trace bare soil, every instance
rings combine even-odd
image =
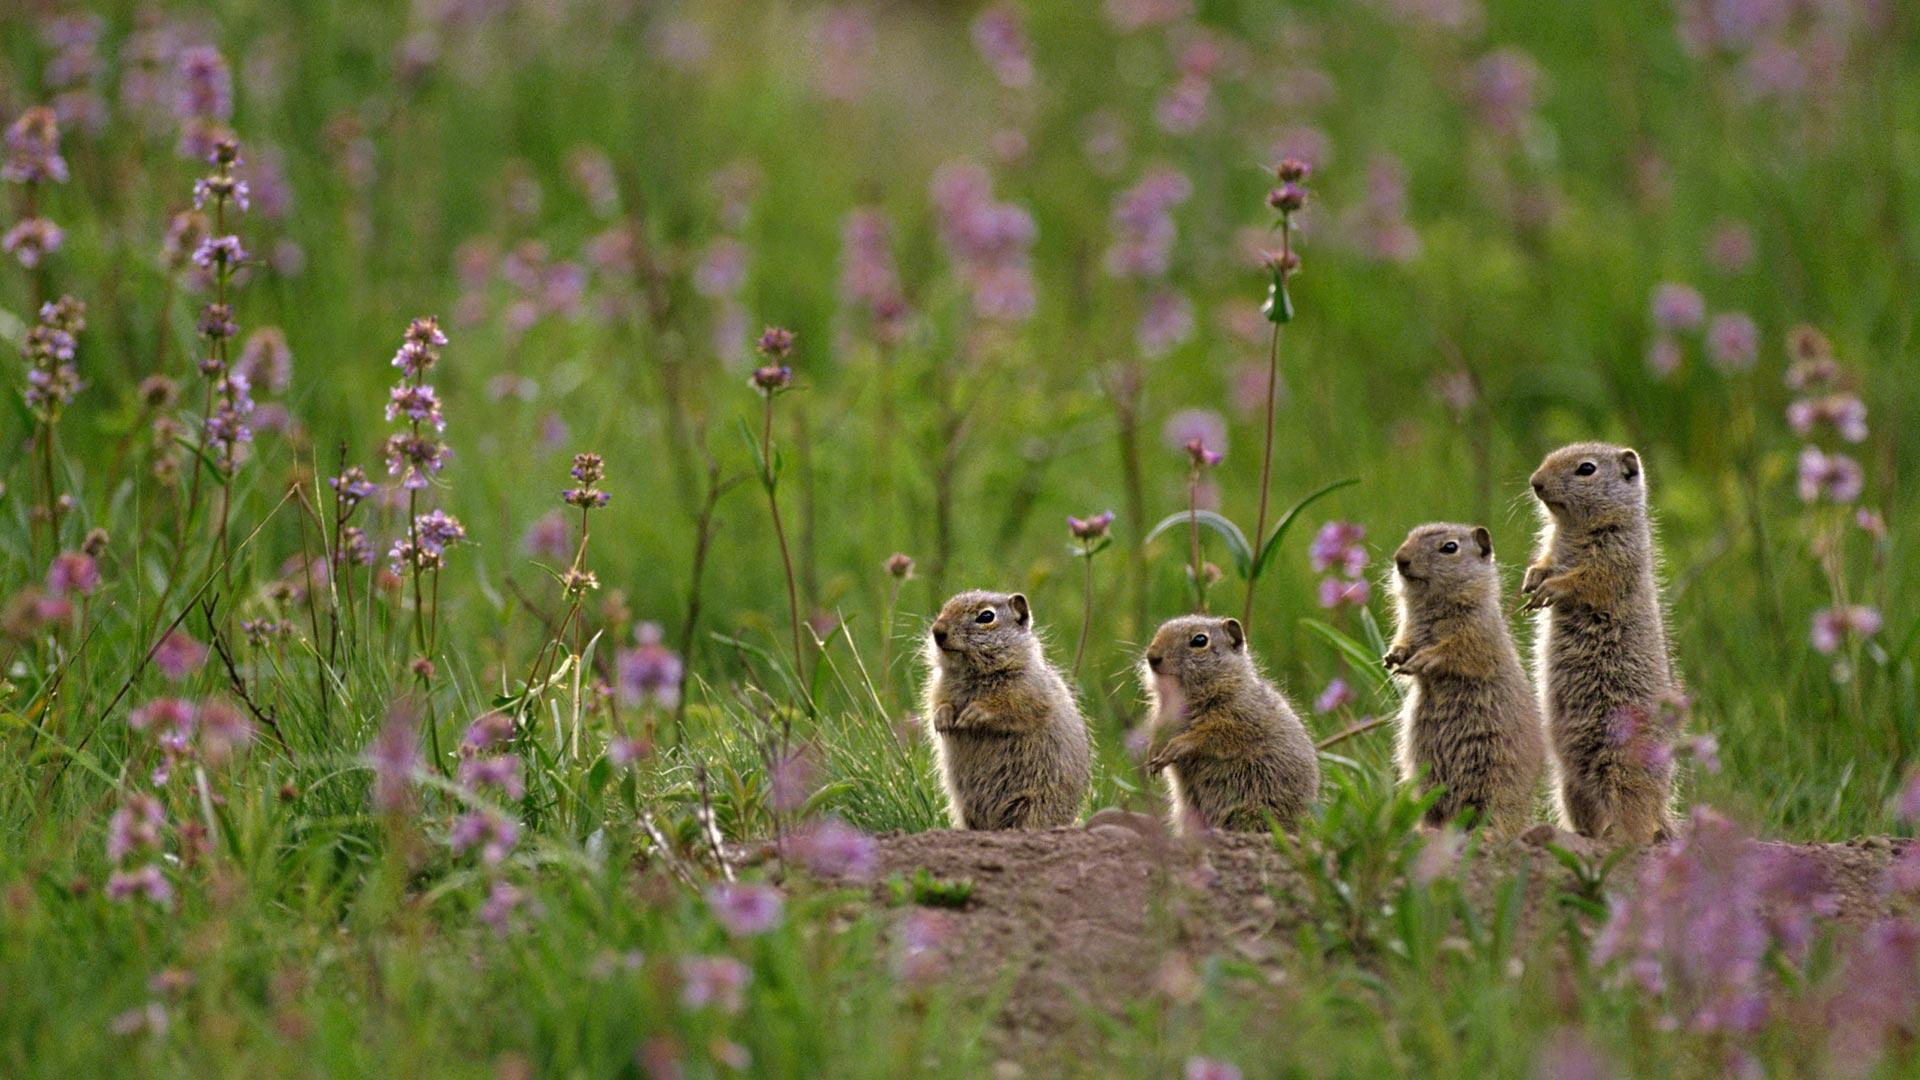
[[[1228,956],[1277,974],[1297,940],[1294,933],[1310,914],[1302,879],[1267,836],[1217,835],[1193,842],[1170,837],[1157,819],[1107,809],[1081,827],[1035,832],[934,831],[882,837],[882,877],[910,876],[922,867],[941,880],[969,879],[974,888],[965,906],[940,915],[947,926],[936,947],[942,969],[970,992],[999,1005],[995,1036],[1012,1056],[1048,1055],[1091,1036],[1088,1020],[1099,1013],[1117,1017],[1129,1003],[1180,993],[1195,964],[1211,956]],[[1841,902],[1839,921],[1856,925],[1883,911],[1889,902],[1878,885],[1883,871],[1907,840],[1871,837],[1840,844],[1778,845],[1819,864]],[[1540,846],[1543,840],[1578,846],[1577,837],[1540,830],[1476,860],[1466,882],[1469,896],[1491,896],[1491,883],[1526,865],[1530,889],[1522,933],[1536,933],[1560,909],[1547,905],[1555,882],[1572,884],[1568,871]],[[1630,888],[1636,876],[1630,862],[1609,877],[1608,889]]]

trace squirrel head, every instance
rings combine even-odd
[[[944,669],[992,670],[1007,668],[1029,654],[1034,644],[1031,607],[1025,595],[974,591],[960,593],[948,600],[930,626],[928,647],[935,664]]]
[[[1394,554],[1395,587],[1404,594],[1414,596],[1453,597],[1483,592],[1496,580],[1491,535],[1485,527],[1446,523],[1432,523],[1415,527]]]
[[[1640,456],[1632,449],[1596,442],[1572,444],[1550,453],[1529,480],[1536,497],[1555,522],[1576,527],[1643,514],[1646,502],[1645,478]]]
[[[1238,619],[1195,615],[1171,619],[1160,626],[1144,653],[1144,675],[1157,691],[1164,691],[1170,682],[1190,695],[1229,679],[1244,678],[1251,668],[1244,629]]]

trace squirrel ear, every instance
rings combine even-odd
[[[1028,599],[1024,594],[1015,593],[1010,598],[1009,603],[1015,615],[1017,624],[1023,626],[1029,624],[1031,611]]]
[[[1244,629],[1240,621],[1234,618],[1225,619],[1224,627],[1233,648],[1237,650],[1245,644],[1245,634]]]
[[[1640,458],[1633,449],[1624,449],[1619,456],[1625,478],[1632,479],[1640,475],[1641,471],[1641,465]]]
[[[1489,530],[1484,527],[1476,526],[1473,530],[1472,535],[1473,539],[1478,546],[1482,557],[1490,557],[1493,553],[1493,546]]]

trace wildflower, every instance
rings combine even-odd
[[[167,267],[174,270],[182,269],[188,264],[208,234],[208,222],[204,215],[196,211],[183,211],[171,217],[163,240],[162,258]]]
[[[444,431],[445,421],[434,388],[425,383],[413,384],[396,385],[390,392],[390,399],[385,411],[386,419],[391,422],[402,416],[410,422],[431,424],[436,431]]]
[[[236,235],[228,235],[205,238],[194,251],[191,261],[204,269],[231,269],[246,261],[247,253]]]
[[[393,366],[400,369],[407,376],[418,378],[434,365],[440,357],[439,350],[449,342],[440,328],[437,317],[426,316],[413,319],[403,337],[403,342],[392,362]]]
[[[651,744],[643,739],[628,737],[617,737],[608,742],[607,759],[616,768],[627,768],[646,757],[651,751]]]
[[[995,322],[1019,322],[1031,317],[1037,303],[1029,253],[1038,234],[1032,216],[1019,206],[993,200],[991,176],[981,166],[968,162],[951,162],[938,168],[931,183],[931,197],[939,215],[942,238],[970,292],[977,315]]]
[[[0,249],[13,256],[23,268],[31,270],[38,267],[46,256],[60,251],[64,240],[64,231],[51,221],[41,217],[29,217],[19,221],[0,238]]]
[[[1307,197],[1306,189],[1297,183],[1287,182],[1270,190],[1266,201],[1270,207],[1284,214],[1291,214],[1303,208]]]
[[[791,839],[792,853],[810,873],[820,878],[864,881],[873,877],[878,867],[878,848],[872,837],[836,819],[829,818],[809,824]]]
[[[1335,677],[1327,685],[1315,701],[1314,709],[1315,713],[1331,713],[1345,707],[1354,701],[1356,696],[1352,689],[1343,677]]]
[[[1346,580],[1327,576],[1319,583],[1318,602],[1322,608],[1333,609],[1343,606],[1365,607],[1370,600],[1370,583],[1364,579]]]
[[[1084,520],[1071,516],[1067,519],[1070,532],[1073,538],[1086,542],[1098,541],[1106,537],[1115,518],[1114,512],[1108,510]]]
[[[1023,21],[1019,11],[1012,4],[1000,3],[985,9],[975,19],[972,26],[972,37],[976,48],[992,69],[996,78],[1002,85],[1011,89],[1025,89],[1033,82],[1034,66]]]
[[[1170,288],[1154,289],[1147,295],[1136,331],[1136,342],[1141,352],[1150,357],[1163,355],[1191,338],[1195,324],[1192,303],[1182,292]]]
[[[772,360],[784,360],[791,352],[795,338],[793,332],[782,327],[768,326],[756,341],[755,347],[758,352]]]
[[[174,897],[174,890],[171,882],[157,863],[149,863],[132,870],[118,870],[111,873],[105,888],[106,895],[114,901],[124,901],[139,897],[158,907],[165,908],[170,906]]]
[[[722,882],[707,890],[708,906],[715,918],[729,934],[738,937],[755,936],[769,931],[780,922],[783,906],[781,894],[771,886],[750,883]]]
[[[196,180],[193,190],[194,207],[202,210],[210,200],[216,204],[230,203],[245,212],[250,206],[251,193],[247,182],[230,175],[217,174]]]
[[[46,582],[47,590],[56,597],[74,593],[84,596],[92,595],[101,581],[97,564],[94,558],[80,551],[69,551],[57,555],[49,567]]]
[[[1242,1072],[1240,1068],[1224,1060],[1195,1055],[1186,1060],[1183,1070],[1184,1080],[1241,1080]]]
[[[83,538],[80,549],[80,553],[90,558],[96,559],[105,552],[109,544],[109,536],[105,529],[96,527],[89,530]]]
[[[592,453],[582,453],[575,456],[571,474],[582,486],[564,491],[563,498],[569,504],[586,509],[605,507],[611,498],[607,493],[599,490],[597,486],[604,476],[604,464],[600,455]]]
[[[561,580],[564,594],[569,597],[579,597],[599,588],[597,576],[593,571],[569,568],[562,573]]]
[[[673,708],[678,704],[683,665],[679,655],[663,644],[663,631],[657,623],[645,622],[634,627],[636,647],[620,651],[616,660],[618,687],[622,700],[631,705],[653,702],[663,708]]]
[[[513,738],[516,730],[513,718],[505,712],[492,711],[483,714],[470,724],[463,736],[459,751],[463,758],[468,758],[507,742]]]
[[[172,682],[179,682],[200,668],[207,658],[207,647],[177,628],[168,631],[154,648],[151,661],[156,669]]]
[[[1199,409],[1188,409],[1172,414],[1164,424],[1162,434],[1169,446],[1193,455],[1193,444],[1198,443],[1202,452],[1213,459],[1205,464],[1217,464],[1224,456],[1227,449],[1227,427],[1224,419],[1215,411]]]
[[[904,553],[897,552],[888,558],[884,565],[887,573],[892,577],[898,580],[905,580],[911,576],[914,568],[914,560]]]
[[[1673,375],[1681,365],[1683,357],[1681,345],[1674,339],[1663,334],[1654,338],[1647,348],[1646,361],[1649,371],[1658,378],[1664,379]]]
[[[945,913],[916,907],[900,920],[892,964],[895,974],[902,980],[911,983],[925,982],[939,975],[945,966],[943,948],[952,935],[952,925]]]
[[[1656,287],[1651,300],[1652,320],[1657,328],[1668,333],[1683,333],[1699,329],[1705,318],[1706,307],[1704,298],[1697,289],[1681,283],[1667,282]]]
[[[350,466],[338,475],[329,479],[328,483],[337,494],[344,508],[350,510],[375,493],[376,487],[367,477],[363,469],[358,466]]]
[[[1860,935],[1835,980],[1837,990],[1828,1012],[1830,1050],[1839,1065],[1835,1072],[1847,1075],[1871,1075],[1875,1064],[1910,1037],[1910,1019],[1920,1002],[1920,981],[1914,973],[1920,962],[1920,925],[1910,919],[1890,916],[1875,920]]]
[[[202,704],[198,710],[200,745],[208,761],[218,764],[229,759],[235,751],[252,740],[254,733],[252,725],[246,715],[224,700],[216,698]]]
[[[365,754],[365,761],[374,773],[373,802],[376,809],[384,814],[397,814],[407,810],[413,779],[423,764],[413,719],[399,712],[389,716]]]
[[[517,754],[468,757],[461,762],[458,779],[471,790],[477,791],[490,787],[499,789],[508,800],[518,800],[525,795],[524,763]]]
[[[159,848],[166,819],[164,807],[155,796],[145,793],[137,793],[128,797],[127,801],[115,811],[109,822],[106,848],[108,860],[116,864],[124,862],[128,856]]]
[[[370,566],[374,561],[374,552],[370,540],[361,528],[349,525],[341,529],[337,546],[336,557],[342,565],[353,565]]]
[[[1167,166],[1150,170],[1134,186],[1122,191],[1116,198],[1110,217],[1115,238],[1105,254],[1105,267],[1113,276],[1145,278],[1162,276],[1168,271],[1177,230],[1172,214],[1173,209],[1187,201],[1192,192],[1192,183],[1184,174]]]
[[[506,934],[512,915],[522,907],[526,898],[522,890],[502,879],[492,883],[485,901],[478,912],[478,918],[497,934]]]
[[[457,856],[479,847],[483,863],[489,866],[496,866],[504,860],[518,842],[520,826],[511,819],[489,810],[467,812],[456,818],[449,833],[448,842],[453,854]]]
[[[1752,232],[1746,224],[1730,219],[1719,222],[1709,236],[1706,245],[1706,253],[1709,260],[1721,273],[1732,275],[1744,271],[1752,262],[1754,255],[1754,244]]]
[[[1752,367],[1757,359],[1759,340],[1758,329],[1752,318],[1743,313],[1734,312],[1715,316],[1707,330],[1707,347],[1709,358],[1724,372],[1747,370]]]
[[[694,290],[703,296],[718,299],[734,295],[744,286],[746,278],[748,250],[744,244],[732,237],[722,237],[708,246],[695,266],[693,276]]]
[[[751,377],[750,383],[765,396],[771,396],[790,386],[793,378],[791,367],[770,364],[756,368]]]
[[[0,180],[17,184],[61,183],[69,179],[67,164],[59,152],[60,131],[56,113],[46,106],[36,106],[24,110],[7,129],[4,136],[4,162],[0,162]]]
[[[1876,609],[1863,604],[1828,608],[1815,612],[1812,619],[1811,642],[1814,649],[1823,654],[1832,654],[1840,650],[1849,640],[1870,638],[1879,632],[1883,624],[1882,614]]]
[[[1864,474],[1858,462],[1846,455],[1838,453],[1828,454],[1813,445],[1802,449],[1798,465],[1798,491],[1802,501],[1813,502],[1823,498],[1838,504],[1850,503],[1859,498],[1864,489]]]
[[[431,477],[439,473],[451,456],[451,450],[438,440],[397,432],[388,438],[384,449],[389,475],[401,477],[402,488],[419,489],[427,487]]]
[[[1349,577],[1360,577],[1370,558],[1364,544],[1366,533],[1364,526],[1352,522],[1331,521],[1324,524],[1310,544],[1309,556],[1312,569],[1317,573],[1325,573],[1337,569]]]
[[[563,512],[554,510],[536,519],[523,535],[522,548],[530,554],[560,561],[569,559],[572,554],[569,538],[569,525]]]
[[[739,960],[724,956],[688,956],[678,962],[681,985],[680,1000],[684,1008],[695,1009],[713,1006],[727,1013],[738,1013],[744,1005],[744,992],[751,979],[751,970]]]
[[[1849,443],[1860,443],[1867,439],[1866,406],[1857,396],[1850,394],[1832,394],[1827,396],[1797,400],[1788,406],[1786,416],[1789,426],[1802,437],[1811,435],[1815,428],[1822,425],[1831,427],[1840,438]]]

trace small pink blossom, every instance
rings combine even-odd
[[[1342,606],[1365,607],[1370,598],[1370,584],[1366,579],[1345,580],[1333,577],[1322,578],[1318,591],[1318,598],[1321,608],[1334,609]]]
[[[1816,447],[1808,446],[1803,449],[1798,462],[1798,493],[1803,501],[1812,502],[1823,499],[1839,504],[1853,503],[1864,491],[1864,473],[1857,461],[1845,454],[1837,453],[1828,454]]]
[[[1314,710],[1317,714],[1334,712],[1352,703],[1356,696],[1346,680],[1341,677],[1335,677],[1327,685],[1315,701]]]
[[[681,985],[680,1000],[684,1008],[695,1009],[713,1006],[727,1013],[738,1013],[744,1005],[744,993],[753,973],[743,962],[727,956],[688,956],[678,962]]]
[[[757,936],[770,930],[779,924],[783,911],[783,900],[779,891],[771,886],[752,883],[724,882],[711,887],[706,893],[709,908],[715,918],[729,934],[735,937]]]
[[[150,661],[165,677],[174,682],[182,681],[202,666],[207,658],[207,647],[178,628],[168,631],[155,648]]]
[[[1824,654],[1834,654],[1852,638],[1867,639],[1878,633],[1882,626],[1882,616],[1877,609],[1863,604],[1823,609],[1815,613],[1812,620],[1811,641],[1814,650]]]
[[[1742,371],[1752,368],[1757,359],[1759,344],[1759,331],[1753,319],[1744,313],[1734,312],[1719,315],[1713,319],[1707,330],[1707,349],[1710,360],[1721,370],[1727,372]]]

